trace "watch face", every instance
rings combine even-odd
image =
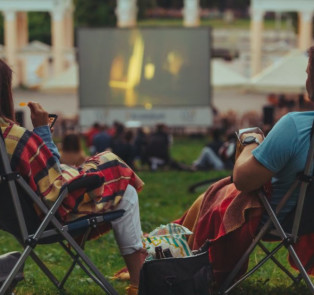
[[[247,137],[243,140],[243,144],[250,144],[256,142],[256,138],[253,136],[249,136]]]

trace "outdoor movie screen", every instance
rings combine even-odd
[[[81,28],[78,32],[79,64],[79,85],[80,107],[142,107],[149,109],[154,107],[181,106],[209,106],[211,96],[210,85],[210,28],[148,28],[130,29],[108,28]]]

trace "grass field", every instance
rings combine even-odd
[[[165,224],[179,217],[189,206],[198,195],[187,192],[187,187],[195,182],[213,177],[230,175],[230,171],[210,172],[163,171],[151,172],[143,170],[138,173],[145,183],[145,187],[140,194],[141,219],[144,232],[148,232],[161,224]],[[64,290],[59,292],[41,272],[31,259],[28,259],[25,266],[25,280],[18,285],[16,291],[17,295],[44,294],[50,295],[55,294],[95,295],[102,294],[101,290],[77,268],[65,286]],[[240,295],[249,294],[280,294],[290,295],[309,294],[304,284],[291,287],[291,281],[271,263],[266,263],[262,270],[236,289],[232,294]],[[111,232],[99,239],[87,243],[86,252],[104,274],[109,277],[124,266],[122,259],[119,254]],[[206,139],[175,138],[172,155],[175,159],[189,164],[196,158]],[[39,246],[35,249],[43,259],[47,262],[49,267],[55,272],[58,278],[70,261],[62,250],[54,244],[48,246]],[[1,231],[0,240],[0,253],[16,250],[22,249],[13,238]],[[119,282],[110,280],[121,295],[125,293],[126,282]],[[286,253],[280,250],[278,259],[287,266]],[[251,263],[260,257],[260,252],[256,251],[251,257]]]

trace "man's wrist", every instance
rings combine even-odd
[[[259,145],[260,143],[260,142],[257,137],[256,137],[252,135],[246,137],[241,141],[243,142],[241,142],[243,146],[252,145],[250,144],[255,144]]]

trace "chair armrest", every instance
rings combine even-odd
[[[83,189],[83,187],[86,191],[90,191],[101,186],[103,184],[104,180],[105,179],[97,174],[86,174],[81,177],[77,178],[70,182],[66,185],[69,193],[70,193],[76,190]]]

